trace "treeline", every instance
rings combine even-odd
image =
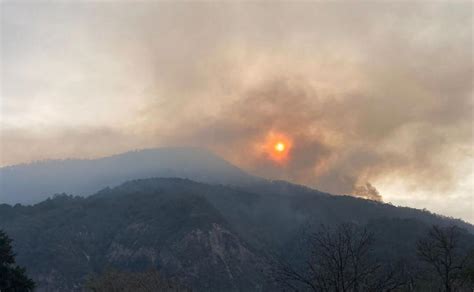
[[[474,291],[474,243],[465,231],[455,226],[443,227],[434,225],[415,243],[416,257],[408,258],[401,256],[397,260],[375,253],[377,238],[366,228],[347,223],[332,227],[322,226],[315,232],[308,236],[308,255],[304,263],[291,263],[281,260],[271,262],[268,275],[275,288],[286,291],[351,292],[428,291],[460,292]],[[141,292],[164,291],[193,291],[175,279],[164,278],[156,269],[143,272],[129,272],[109,269],[102,273],[90,278],[84,287],[86,291],[122,292],[133,291]],[[35,284],[26,274],[25,269],[16,265],[10,238],[0,230],[0,292],[25,292],[34,290]]]
[[[442,291],[446,292],[463,291],[474,291],[474,242],[464,240],[463,230],[455,226],[444,227],[432,226],[428,233],[416,242],[416,258],[407,259],[402,257],[398,260],[385,260],[382,255],[374,255],[374,247],[376,240],[374,234],[353,224],[342,224],[333,228],[323,226],[308,238],[310,248],[309,255],[304,264],[291,264],[283,261],[279,261],[273,264],[272,277],[283,287],[291,291],[350,292],[427,291]]]

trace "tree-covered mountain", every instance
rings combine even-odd
[[[64,160],[49,160],[0,168],[0,203],[14,204],[18,203],[25,204],[37,203],[56,193],[66,193],[81,196],[87,196],[107,186],[113,187],[129,180],[156,177],[177,177],[186,178],[201,182],[223,184],[244,184],[257,180],[223,159],[204,149],[199,148],[171,147],[128,152],[108,157],[89,160],[70,159]]]
[[[428,212],[344,196],[334,196],[284,182],[257,181],[246,186],[211,185],[178,178],[154,178],[130,181],[114,188],[106,188],[87,198],[59,195],[32,206],[20,206],[0,205],[0,229],[4,229],[14,240],[18,263],[26,268],[41,290],[50,291],[80,290],[89,276],[103,271],[110,267],[122,270],[141,271],[152,268],[159,270],[164,277],[174,279],[196,291],[274,291],[277,287],[269,272],[274,262],[282,259],[296,264],[304,262],[307,248],[306,235],[318,230],[320,224],[333,225],[345,222],[369,228],[375,235],[375,253],[386,261],[416,258],[416,241],[425,234],[433,224],[444,226],[455,224],[464,229],[464,236],[474,243],[474,227],[461,221],[438,216]]]

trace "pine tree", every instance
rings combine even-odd
[[[20,267],[16,265],[14,255],[11,244],[12,240],[2,231],[0,229],[0,292],[21,292],[32,291],[35,285],[33,281],[27,277],[25,269]]]

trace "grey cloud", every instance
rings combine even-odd
[[[440,196],[460,185],[458,165],[473,158],[472,97],[472,3],[413,2],[365,3],[324,2],[285,3],[249,2],[227,3],[215,2],[203,3],[146,2],[2,3],[2,83],[7,84],[2,89],[2,165],[49,157],[94,156],[110,154],[124,150],[166,145],[197,145],[212,149],[243,168],[263,176],[288,179],[339,194],[359,193],[378,198],[376,181],[389,177],[402,178],[407,185],[414,185]],[[286,165],[277,165],[254,148],[271,131],[283,132],[295,142]],[[19,145],[28,145],[28,151],[19,151]]]

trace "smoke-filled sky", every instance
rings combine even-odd
[[[1,166],[52,158],[97,157],[134,149],[174,145],[207,147],[252,174],[293,181],[338,194],[356,194],[400,205],[422,208],[474,222],[473,71],[473,7],[471,2],[285,2],[43,2],[17,2],[1,1]],[[262,147],[268,140],[280,136],[292,143],[286,160],[276,162]]]

